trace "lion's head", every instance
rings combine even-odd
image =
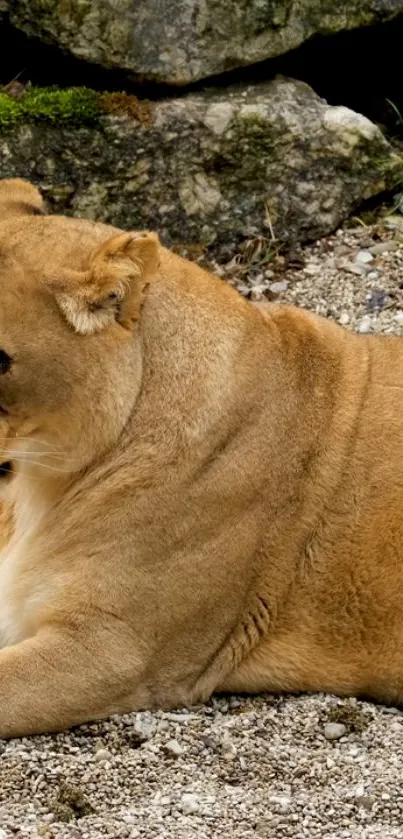
[[[151,233],[123,233],[112,228],[88,221],[44,215],[41,195],[30,183],[10,180],[0,182],[0,460],[39,461],[55,468],[80,469],[118,437],[129,416],[138,392],[141,374],[141,356],[138,345],[137,322],[147,285],[158,269],[159,239]]]

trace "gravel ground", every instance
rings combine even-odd
[[[208,839],[225,835],[237,839],[403,839],[403,798],[401,794],[403,745],[403,715],[396,709],[328,696],[318,696],[215,699],[205,707],[172,713],[141,713],[83,727],[61,735],[16,740],[0,744],[0,837],[59,837],[67,839],[122,837],[129,839]],[[241,256],[219,271],[260,306],[268,299],[296,303],[362,332],[401,333],[403,326],[403,231],[397,218],[395,226],[382,224],[339,231],[332,237],[285,256],[278,253],[275,242],[253,239]]]

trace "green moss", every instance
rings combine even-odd
[[[140,100],[136,97],[125,93],[101,93],[84,87],[70,88],[44,87],[32,87],[17,98],[0,89],[0,132],[11,128],[20,123],[45,123],[57,126],[69,126],[96,125],[103,114],[118,115],[124,115],[129,117],[143,125],[150,125],[152,115],[151,104],[145,100]]]
[[[17,123],[22,121],[23,117],[23,113],[20,101],[13,99],[7,95],[0,93],[0,128],[6,129],[12,127]]]
[[[59,125],[73,125],[94,124],[98,119],[101,113],[99,94],[94,91],[84,88],[59,89],[55,87],[43,88],[32,87],[21,98],[15,99],[5,93],[0,93],[0,130],[8,129],[21,122],[44,122]]]
[[[98,120],[101,110],[98,92],[85,88],[74,88],[60,89],[56,87],[44,88],[33,88],[27,91],[20,101],[24,117],[27,121],[44,122],[60,125],[65,124],[72,125],[93,124]]]

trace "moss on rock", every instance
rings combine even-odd
[[[403,162],[376,127],[352,111],[331,107],[303,83],[279,78],[259,86],[235,86],[217,94],[194,92],[186,96],[156,101],[148,105],[121,96],[90,93],[90,109],[83,115],[81,98],[76,108],[61,108],[61,99],[47,99],[43,91],[27,91],[19,98],[0,101],[0,177],[23,176],[42,187],[50,208],[58,212],[95,218],[126,229],[157,228],[164,243],[208,244],[211,253],[220,254],[246,239],[269,235],[287,243],[318,238],[332,230],[364,200],[395,184],[403,175]],[[26,101],[33,103],[27,118]],[[1,121],[1,104],[6,108]],[[96,124],[82,125],[85,119]],[[146,106],[146,119],[140,113]]]
[[[21,122],[43,122],[58,125],[92,125],[96,123],[102,113],[99,93],[86,88],[72,88],[60,89],[56,87],[43,88],[31,87],[20,99],[15,99],[4,92],[0,92],[0,130],[8,129]]]
[[[149,102],[123,92],[103,93],[84,87],[60,88],[54,87],[31,87],[16,99],[5,90],[0,91],[0,132],[22,123],[45,123],[57,126],[95,126],[103,114],[127,116],[144,125],[151,124],[151,106]]]
[[[24,117],[37,121],[58,124],[80,125],[85,124],[93,124],[98,120],[101,111],[99,95],[95,91],[85,88],[74,88],[60,89],[56,87],[44,88],[32,87],[21,100]]]
[[[0,130],[9,129],[18,123],[23,121],[24,117],[20,101],[14,99],[8,95],[0,92]]]

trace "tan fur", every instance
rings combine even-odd
[[[0,374],[1,460],[13,462],[13,475],[1,480],[3,545],[0,557],[0,737],[59,729],[94,718],[145,707],[185,705],[206,700],[213,691],[275,691],[326,690],[401,703],[403,695],[403,340],[356,336],[327,321],[292,308],[272,307],[264,314],[243,300],[226,284],[161,247],[155,234],[129,234],[87,221],[34,215],[29,211],[1,216],[17,186],[0,184],[0,349],[12,358],[11,370]],[[26,186],[26,199],[39,207],[40,197]]]
[[[5,179],[0,181],[0,223],[14,216],[29,215],[41,215],[45,214],[45,209],[43,199],[37,189],[30,183],[22,179]]]

